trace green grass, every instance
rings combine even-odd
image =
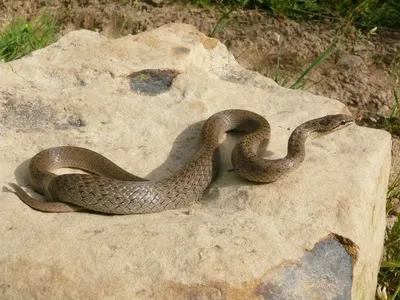
[[[386,209],[389,216],[393,215],[397,217],[392,228],[386,228],[386,233],[384,258],[381,267],[378,279],[380,286],[385,287],[388,300],[400,300],[400,219],[398,214],[399,208],[395,206],[400,205],[400,174],[399,172],[393,181],[389,186],[387,193],[387,205]],[[385,118],[385,129],[393,134],[392,135],[400,136],[400,103],[398,87],[393,89],[394,102],[389,117]],[[399,84],[400,70],[399,72],[400,57],[396,57],[393,62],[389,71],[389,72],[394,79],[395,83]]]
[[[383,27],[395,29],[400,29],[400,2],[397,0],[340,0],[342,1],[334,0],[190,0],[189,2],[202,6],[214,6],[212,5],[245,8],[258,8],[270,11],[277,16],[284,16],[295,19],[302,19],[312,17],[320,17],[338,19],[347,19],[350,11],[353,12],[351,20],[359,26],[369,29],[376,27]]]
[[[387,291],[388,296],[387,299],[390,300],[400,299],[400,228],[400,219],[398,215],[397,218],[392,228],[387,228],[386,230],[385,251],[384,260],[381,265],[378,281],[381,286],[385,286]],[[387,194],[387,214],[393,214],[393,200],[400,199],[400,172],[389,187]]]
[[[54,19],[49,14],[44,14],[31,21],[24,18],[16,18],[12,20],[7,24],[0,28],[0,61],[6,62],[20,58],[33,51],[44,47],[54,42],[56,37],[57,30],[57,25]]]
[[[233,20],[230,15],[235,10],[232,8],[222,13],[213,30],[209,35],[210,37],[214,37],[215,35],[221,31]]]
[[[399,136],[400,136],[400,103],[399,94],[397,90],[393,89],[394,98],[395,103],[392,107],[389,117],[385,118],[385,129],[394,135]]]
[[[400,79],[400,53],[397,53],[396,57],[392,61],[390,65],[390,69],[388,73],[390,74],[396,84],[396,88],[393,88],[394,103],[391,110],[389,117],[385,118],[385,129],[394,135],[400,137]]]
[[[376,34],[377,24],[391,20],[388,24],[400,28],[400,5],[392,1],[387,1],[378,5],[378,2],[374,0],[356,1],[338,1],[334,0],[326,1],[302,0],[303,1],[287,0],[256,0],[252,1],[248,0],[193,0],[192,2],[202,6],[209,5],[228,5],[217,22],[213,30],[208,36],[213,37],[222,30],[234,19],[230,15],[235,11],[235,7],[263,7],[272,11],[277,15],[285,15],[296,18],[299,15],[292,14],[301,12],[304,19],[304,13],[321,16],[333,16],[338,20],[339,24],[336,37],[322,54],[320,54],[296,79],[294,74],[290,75],[282,74],[280,67],[280,59],[278,56],[276,67],[273,74],[264,74],[273,78],[279,85],[293,89],[306,89],[306,76],[318,65],[337,51],[338,49],[337,45],[345,39],[345,35],[349,28],[355,23],[361,27],[368,28],[367,35]],[[396,123],[399,119],[393,116],[386,121],[386,129],[391,132],[399,131],[400,124]]]
[[[293,89],[306,89],[307,80],[306,79],[308,74],[315,68],[324,61],[330,57],[338,51],[341,43],[343,43],[346,38],[346,33],[349,31],[350,23],[345,20],[342,20],[337,28],[335,37],[332,41],[322,53],[318,56],[305,68],[303,72],[296,77],[295,74],[287,75],[281,74],[280,65],[280,57],[277,58],[277,62],[275,70],[273,74],[264,74],[268,77],[272,77],[279,85]]]
[[[306,88],[306,77],[312,70],[335,52],[337,51],[336,42],[334,42],[321,54],[314,60],[310,64],[296,79],[293,79],[294,75],[290,76],[281,75],[280,70],[280,61],[279,56],[277,60],[277,64],[273,78],[275,82],[284,87],[287,87],[291,89],[302,89],[302,90]]]

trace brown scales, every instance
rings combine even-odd
[[[270,126],[265,118],[253,112],[244,110],[225,110],[215,114],[206,121],[203,127],[201,146],[194,158],[181,170],[169,178],[155,181],[143,179],[124,170],[100,154],[84,148],[69,146],[50,148],[42,151],[33,157],[29,166],[29,176],[33,189],[46,197],[46,201],[37,200],[29,196],[24,190],[14,183],[10,183],[21,200],[34,209],[45,212],[67,212],[89,210],[112,214],[124,214],[149,213],[185,207],[200,199],[204,191],[217,174],[219,165],[218,152],[220,134],[235,129],[248,132],[232,151],[232,164],[241,177],[256,182],[274,182],[297,168],[304,159],[306,141],[310,135],[320,135],[329,133],[347,126],[353,123],[353,118],[347,115],[331,115],[305,122],[294,130],[288,141],[288,154],[284,158],[272,160],[265,159],[257,155],[259,147],[268,145],[270,137]],[[70,167],[84,170],[94,174],[72,174],[56,175],[50,172],[61,167]]]

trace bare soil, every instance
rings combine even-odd
[[[338,100],[346,104],[361,123],[368,118],[370,126],[376,121],[375,114],[387,117],[394,102],[393,88],[398,84],[399,69],[395,72],[395,65],[400,66],[400,32],[382,32],[378,30],[375,35],[362,33],[350,25],[340,37],[339,50],[311,71],[306,80],[306,90]],[[228,26],[214,36],[225,44],[241,65],[271,78],[275,79],[278,62],[281,76],[297,78],[338,36],[339,23],[331,20],[314,20],[298,22],[283,18],[276,18],[265,12],[254,10],[239,10],[231,15],[232,19]],[[81,28],[95,30],[110,38],[114,38],[128,34],[135,34],[152,29],[171,22],[180,22],[192,24],[208,36],[212,32],[223,12],[215,8],[203,8],[182,4],[164,4],[160,0],[147,3],[131,0],[0,0],[0,22],[17,14],[31,17],[46,10],[55,15],[61,23],[61,34]],[[399,152],[399,141],[394,137],[393,157],[393,174],[400,171]],[[282,84],[282,78],[277,82]]]

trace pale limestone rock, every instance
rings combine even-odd
[[[390,164],[390,136],[386,132],[354,126],[308,142],[306,159],[300,168],[285,179],[271,184],[262,185],[245,182],[230,170],[230,150],[235,139],[229,135],[223,147],[222,171],[201,202],[185,209],[145,215],[111,216],[84,213],[48,214],[32,210],[4,187],[0,199],[0,299],[319,299],[373,299],[382,249],[385,225],[385,196]],[[224,45],[199,33],[193,26],[172,23],[155,30],[110,41],[96,33],[83,30],[69,33],[54,44],[14,62],[0,64],[0,121],[1,185],[14,182],[27,186],[27,161],[40,150],[57,145],[76,145],[96,150],[136,175],[158,178],[172,174],[195,152],[202,122],[217,111],[230,108],[249,109],[267,117],[271,124],[273,137],[269,148],[275,158],[285,154],[287,139],[293,129],[304,121],[327,114],[348,112],[344,105],[336,101],[304,92],[282,88],[269,79],[240,67]],[[178,73],[168,91],[155,95],[140,95],[131,90],[131,74],[145,69],[168,69]]]

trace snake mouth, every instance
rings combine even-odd
[[[344,119],[334,128],[335,132],[337,130],[339,130],[345,127],[349,126],[354,123],[354,118],[353,118],[349,116],[346,117],[349,117]]]
[[[337,125],[337,126],[332,129],[332,131],[337,131],[341,129],[351,125],[354,122],[352,121],[343,121],[342,123]]]

